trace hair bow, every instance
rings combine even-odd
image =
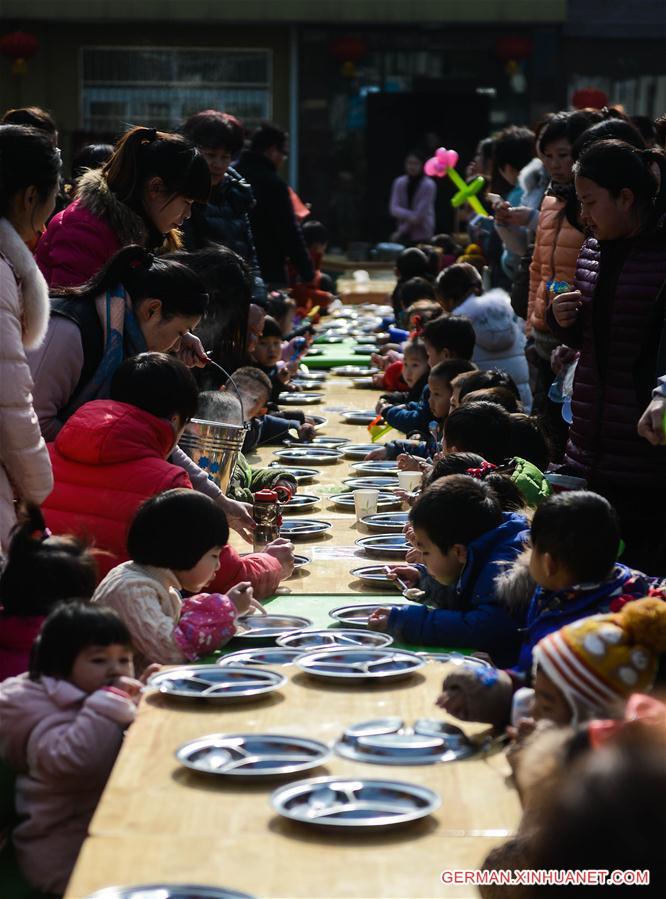
[[[474,478],[482,480],[489,473],[497,469],[498,466],[485,460],[478,468],[468,468],[465,473]]]

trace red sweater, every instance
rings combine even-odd
[[[191,488],[191,483],[184,469],[165,461],[173,448],[174,434],[170,422],[127,404],[108,400],[96,400],[84,405],[71,416],[49,448],[55,480],[54,489],[42,507],[47,524],[54,534],[73,533],[89,537],[103,553],[98,556],[100,579],[114,566],[128,559],[126,544],[127,531],[137,509],[149,497],[173,488]],[[280,581],[281,566],[277,559],[264,553],[241,556],[228,544],[222,551],[220,569],[209,588],[211,592],[223,593],[241,580],[251,581],[257,598],[265,598],[274,592]]]

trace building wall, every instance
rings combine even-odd
[[[115,23],[74,25],[58,21],[22,26],[38,38],[40,45],[38,53],[28,64],[26,74],[13,76],[8,60],[0,59],[0,109],[22,105],[37,105],[48,109],[53,115],[60,129],[66,172],[70,163],[73,136],[81,127],[80,92],[81,88],[80,49],[85,46],[258,47],[271,49],[273,53],[273,120],[287,124],[289,120],[289,29],[285,26],[231,26],[220,24],[204,27],[200,24],[173,26],[158,20],[147,28],[139,29],[126,23]]]

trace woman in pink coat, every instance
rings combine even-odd
[[[210,176],[207,163],[194,146],[180,135],[158,132],[153,129],[138,127],[130,130],[119,140],[113,154],[100,170],[90,170],[77,181],[77,196],[70,205],[53,217],[36,250],[36,259],[50,287],[79,286],[97,274],[118,250],[133,243],[152,250],[177,250],[181,245],[180,225],[189,217],[193,201],[206,203],[210,189]]]
[[[390,215],[396,219],[396,229],[392,235],[392,239],[408,244],[431,241],[435,231],[435,202],[437,189],[434,181],[423,173],[423,161],[418,153],[410,152],[405,161],[405,174],[395,179],[392,185],[390,203]]]
[[[58,607],[48,616],[36,645],[30,672],[0,684],[0,758],[17,772],[15,802],[19,821],[11,835],[22,873],[34,888],[49,893],[63,893],[97,804],[121,746],[125,728],[133,721],[141,684],[134,679],[131,642],[126,627],[112,610],[71,602]]]
[[[32,404],[32,380],[26,358],[26,350],[38,347],[45,336],[49,318],[49,300],[47,286],[34,261],[29,247],[35,244],[55,204],[60,168],[60,156],[45,133],[20,126],[0,126],[0,553],[6,546],[9,533],[16,520],[14,503],[19,498],[40,504],[52,490],[51,468],[47,451]]]

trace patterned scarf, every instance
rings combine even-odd
[[[108,397],[113,376],[124,359],[145,351],[147,347],[142,331],[132,309],[130,301],[121,285],[96,298],[95,305],[103,329],[104,341],[103,355],[95,372],[90,380],[79,393],[75,395],[66,410],[66,418],[83,404],[91,400]]]

